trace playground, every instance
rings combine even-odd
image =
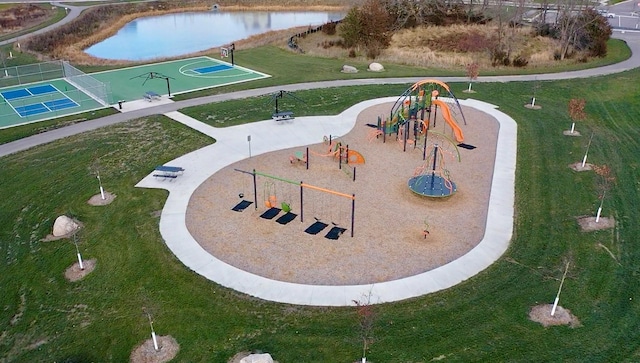
[[[196,189],[189,202],[186,215],[186,226],[193,237],[207,252],[230,265],[254,274],[279,281],[313,285],[351,285],[372,284],[399,279],[432,270],[464,255],[479,243],[484,236],[499,126],[494,118],[473,108],[463,107],[467,125],[460,123],[465,143],[476,149],[457,148],[461,161],[455,158],[455,146],[441,145],[448,174],[457,186],[457,193],[446,198],[430,198],[416,194],[406,184],[425,163],[421,148],[407,147],[393,135],[387,135],[384,144],[382,137],[372,138],[370,124],[389,114],[394,102],[372,106],[359,113],[354,127],[348,134],[335,137],[327,127],[325,139],[309,146],[309,166],[307,170],[305,147],[286,149],[253,156],[227,166],[211,176]],[[366,162],[340,167],[333,151],[338,142],[361,155]],[[276,221],[285,211],[270,219],[260,217],[273,206],[280,208],[284,202],[296,217],[284,225]],[[432,131],[445,136],[433,138],[429,143],[441,143],[455,137],[450,126],[440,118]],[[240,212],[231,209],[243,200],[254,202],[254,188],[252,170],[257,172],[255,185],[256,201]],[[304,232],[318,221],[328,226],[317,234]],[[334,226],[345,230],[337,239],[325,237]],[[300,181],[324,190],[305,188],[301,212]],[[273,125],[274,132],[278,132],[278,125]],[[353,229],[351,224],[353,207]]]

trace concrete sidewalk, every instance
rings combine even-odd
[[[370,294],[375,297],[377,303],[391,302],[419,296],[451,287],[475,275],[489,266],[505,252],[509,245],[513,229],[517,126],[515,121],[489,104],[473,100],[461,100],[462,105],[472,107],[492,115],[500,124],[485,236],[477,246],[459,259],[433,270],[410,277],[376,284],[337,286],[324,286],[290,283],[272,280],[241,270],[218,259],[203,249],[186,229],[186,211],[190,197],[203,182],[220,169],[249,156],[247,136],[251,135],[251,153],[256,155],[286,148],[298,147],[319,142],[324,135],[344,135],[354,127],[358,114],[363,110],[376,104],[395,101],[398,97],[389,97],[362,102],[335,116],[302,117],[286,122],[265,121],[226,128],[214,128],[176,111],[167,113],[169,117],[216,139],[216,143],[180,157],[166,164],[185,168],[184,174],[170,182],[161,180],[150,175],[138,183],[137,187],[166,189],[170,192],[160,218],[160,231],[169,249],[189,268],[210,280],[238,291],[266,300],[303,305],[330,306],[346,306]]]

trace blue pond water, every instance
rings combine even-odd
[[[86,49],[86,53],[99,58],[125,60],[146,60],[163,57],[171,57],[187,54],[225,45],[258,34],[274,30],[280,30],[300,26],[319,25],[327,22],[341,19],[344,15],[340,13],[314,12],[190,12],[140,18],[127,24],[115,35]]]

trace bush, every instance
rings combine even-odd
[[[491,64],[495,67],[500,65],[509,66],[511,62],[508,55],[506,51],[499,49],[494,49],[491,54]]]
[[[528,64],[528,58],[522,55],[518,55],[513,59],[512,64],[515,67],[520,67],[518,68],[526,67]]]
[[[366,55],[368,59],[374,59],[378,57],[381,53],[381,47],[377,43],[373,43],[373,44],[368,45],[366,49]]]
[[[337,31],[337,22],[331,22],[324,24],[322,27],[322,32],[327,35],[335,35]]]

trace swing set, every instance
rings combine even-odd
[[[300,220],[304,223],[304,193],[305,189],[314,190],[349,199],[351,200],[351,218],[350,216],[351,237],[354,237],[355,194],[347,194],[332,190],[300,182],[290,180],[260,172],[255,170],[249,171],[234,169],[235,171],[252,176],[254,198],[253,202],[244,199],[244,193],[239,194],[242,201],[232,208],[232,210],[241,212],[252,204],[258,209],[257,177],[260,176],[269,179],[265,182],[264,187],[265,205],[268,209],[260,216],[265,219],[273,219],[282,211],[286,212],[275,221],[281,224],[285,224],[297,217],[292,211],[291,203],[284,201],[278,204],[274,180],[284,182],[293,185],[299,186],[300,200]],[[315,222],[304,231],[310,234],[317,234],[329,225],[314,217]],[[338,239],[340,235],[347,230],[332,222],[334,226],[325,237],[332,239]],[[282,223],[281,219],[286,220],[286,223]]]

